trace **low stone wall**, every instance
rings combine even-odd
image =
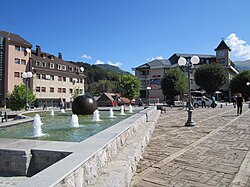
[[[30,186],[61,186],[128,186],[129,183],[136,169],[136,166],[145,148],[154,129],[156,123],[159,118],[160,111],[156,110],[156,107],[149,107],[144,110],[128,118],[105,130],[89,138],[70,148],[69,152],[73,153],[61,160],[18,185],[27,187]]]
[[[27,164],[29,159],[28,154],[26,151],[22,150],[14,150],[0,149],[0,175],[3,176],[25,176],[27,173]]]

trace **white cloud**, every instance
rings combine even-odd
[[[230,35],[226,37],[225,41],[229,47],[230,47],[232,51],[231,52],[232,54],[239,58],[242,58],[244,60],[250,59],[250,45],[245,41],[237,37],[235,33],[231,33]]]
[[[108,61],[107,64],[114,66],[120,67],[121,65],[122,67],[122,63],[118,62],[114,63],[112,61]]]
[[[84,55],[81,55],[81,58],[89,60],[93,59],[92,58],[92,57],[86,54],[82,54]]]
[[[106,64],[104,62],[100,60],[96,60],[95,64]]]
[[[155,57],[147,58],[147,61],[160,60],[164,59],[163,58],[162,56],[157,56]]]

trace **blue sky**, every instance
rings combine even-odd
[[[223,38],[232,49],[231,56],[231,60],[243,60],[250,59],[250,0],[122,0],[49,0],[38,1],[30,0],[21,1],[17,0],[5,0],[1,2],[0,21],[0,30],[9,31],[17,34],[31,42],[34,49],[37,44],[41,46],[43,51],[56,55],[61,52],[64,60],[81,61],[92,64],[101,63],[118,65],[121,69],[133,72],[131,69],[140,65],[152,59],[159,58],[167,59],[174,53],[215,54],[214,50]]]

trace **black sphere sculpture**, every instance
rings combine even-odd
[[[76,97],[73,102],[72,105],[72,113],[78,115],[86,115],[93,114],[93,113],[97,108],[97,103],[93,97],[85,95],[81,95],[77,97]]]

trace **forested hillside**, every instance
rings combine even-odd
[[[108,70],[104,70],[96,65],[91,65],[87,63],[81,62],[76,62],[70,61],[70,63],[74,63],[79,65],[79,67],[83,67],[84,69],[85,79],[85,91],[87,94],[94,95],[99,95],[104,92],[118,92],[119,88],[118,80],[122,73],[121,72],[117,73],[117,71]]]

